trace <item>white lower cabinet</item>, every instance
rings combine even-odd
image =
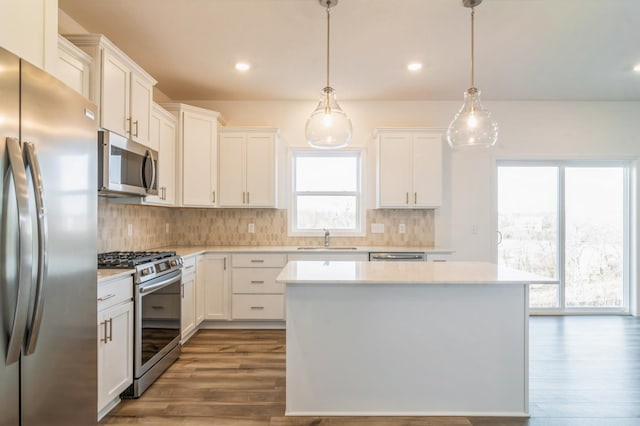
[[[209,320],[226,320],[230,319],[230,314],[229,297],[230,293],[229,278],[227,267],[228,261],[228,256],[223,254],[204,254],[201,261],[204,270],[203,275],[204,299],[204,319]]]
[[[284,301],[284,285],[276,283],[276,278],[287,261],[287,255],[278,253],[258,254],[232,254],[232,301],[231,305],[232,319],[236,320],[283,320],[285,316]]]
[[[184,258],[181,294],[181,343],[183,344],[195,333],[196,329],[196,257]]]
[[[119,400],[119,396],[133,381],[133,296],[133,281],[131,276],[102,282],[98,286],[98,379],[98,418],[104,416]]]

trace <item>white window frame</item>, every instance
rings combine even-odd
[[[356,225],[355,229],[348,230],[338,229],[329,229],[331,236],[346,237],[361,237],[366,236],[365,227],[365,193],[363,179],[366,159],[365,150],[360,148],[355,148],[336,150],[321,150],[299,147],[289,149],[290,180],[289,181],[290,186],[289,191],[288,228],[288,236],[297,237],[314,237],[323,236],[325,232],[321,229],[315,230],[301,230],[297,228],[296,217],[297,219],[297,212],[296,195],[352,195],[356,197]],[[310,192],[296,192],[295,171],[297,157],[355,157],[358,159],[357,182],[357,190],[353,192],[318,191]]]
[[[589,314],[601,315],[612,314],[617,315],[630,313],[631,294],[630,269],[634,261],[631,257],[631,242],[630,238],[632,202],[633,196],[631,192],[633,163],[629,160],[607,159],[600,160],[596,159],[548,159],[522,160],[505,158],[496,160],[495,177],[495,228],[498,232],[498,188],[497,171],[499,167],[558,167],[558,234],[557,261],[559,278],[559,306],[550,308],[535,307],[528,310],[531,315],[582,315]],[[624,258],[623,273],[623,304],[619,307],[592,308],[588,307],[566,307],[565,294],[564,235],[565,231],[564,216],[564,206],[565,196],[564,189],[565,169],[569,167],[612,167],[623,168],[624,178],[624,185],[623,192],[624,196],[623,240],[623,254]],[[495,244],[495,254],[496,264],[498,261],[498,245]]]

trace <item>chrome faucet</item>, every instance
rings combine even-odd
[[[330,233],[328,229],[326,228],[324,228],[324,247],[327,248],[329,247],[330,239]]]

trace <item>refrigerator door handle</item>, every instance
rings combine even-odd
[[[7,366],[19,360],[26,327],[32,283],[32,221],[29,209],[29,199],[27,177],[21,148],[17,138],[7,138],[6,143],[9,162],[9,169],[13,178],[18,214],[18,269],[16,305],[7,348],[6,362]],[[9,181],[8,175],[4,183]],[[8,190],[5,186],[5,195]]]
[[[44,300],[44,283],[47,272],[48,263],[47,242],[47,222],[46,209],[44,203],[44,191],[41,172],[34,144],[25,142],[23,143],[26,162],[29,169],[34,189],[38,235],[37,239],[38,245],[37,274],[34,307],[30,325],[27,329],[26,350],[26,355],[32,354],[35,350],[39,334],[40,325],[41,325]]]

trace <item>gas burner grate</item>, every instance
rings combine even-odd
[[[105,269],[124,269],[133,268],[137,265],[158,260],[176,255],[176,251],[121,251],[123,252],[115,251],[114,252],[98,253],[98,268]]]

